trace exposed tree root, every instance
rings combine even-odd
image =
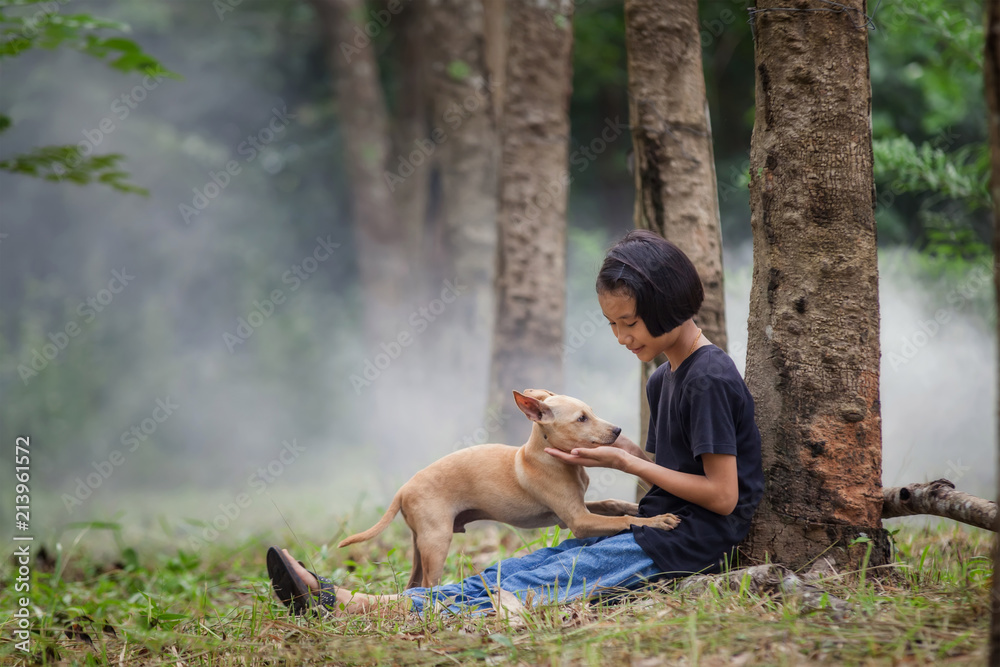
[[[677,585],[677,590],[685,592],[698,593],[705,591],[712,585],[734,591],[746,590],[751,593],[759,595],[772,595],[782,598],[797,597],[802,603],[804,612],[825,609],[832,610],[834,618],[840,618],[853,608],[849,603],[829,594],[808,581],[823,576],[817,571],[801,577],[784,566],[776,564],[763,564],[735,570],[719,575],[698,575],[687,578]],[[821,561],[826,567],[827,572],[832,571],[829,562]]]
[[[945,479],[939,479],[932,482],[883,489],[883,519],[903,516],[927,514],[943,517],[993,531],[997,531],[997,503],[955,490],[953,483]]]

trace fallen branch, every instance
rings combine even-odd
[[[905,516],[927,514],[943,517],[993,531],[997,531],[997,503],[955,490],[953,483],[945,479],[941,479],[931,482],[883,489],[882,519]]]

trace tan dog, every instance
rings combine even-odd
[[[543,390],[528,390],[513,393],[518,407],[533,423],[529,441],[519,448],[500,444],[483,444],[453,452],[420,471],[399,489],[382,518],[370,529],[342,540],[339,547],[369,540],[384,530],[400,510],[413,533],[414,566],[407,588],[439,585],[453,533],[465,531],[465,524],[478,520],[495,520],[526,529],[550,526],[569,527],[576,537],[610,536],[637,524],[670,530],[680,521],[672,513],[640,519],[637,504],[618,500],[584,502],[589,479],[585,468],[568,464],[544,452],[547,446],[569,452],[575,448],[590,448],[614,443],[622,429],[596,417],[590,407],[579,400]]]

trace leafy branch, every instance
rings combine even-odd
[[[891,182],[893,191],[898,194],[903,192],[916,193],[932,192],[950,199],[962,200],[972,210],[991,207],[991,202],[988,190],[988,165],[983,161],[984,147],[980,145],[968,145],[948,154],[926,142],[917,147],[907,136],[874,140],[873,145],[876,180],[884,182]]]
[[[125,24],[84,14],[62,15],[59,10],[68,0],[0,0],[0,59],[16,57],[33,48],[55,49],[62,47],[72,48],[95,58],[122,72],[141,72],[181,80],[180,75],[168,70],[133,41],[119,36],[106,37],[96,33],[105,29],[125,34],[131,29]],[[118,153],[85,157],[76,146],[44,146],[0,161],[0,170],[52,181],[66,181],[78,184],[102,183],[122,192],[148,195],[147,190],[127,182],[128,174],[119,167],[124,157]],[[11,118],[0,114],[0,134],[12,126]]]
[[[0,170],[58,182],[66,181],[81,185],[100,183],[122,192],[149,195],[147,189],[127,183],[128,174],[120,169],[119,164],[125,157],[116,153],[102,155],[82,156],[75,144],[66,146],[47,146],[36,148],[26,153],[22,153],[6,160],[0,160]]]

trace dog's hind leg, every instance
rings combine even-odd
[[[405,588],[408,589],[420,586],[423,572],[421,553],[419,547],[416,531],[412,533],[413,553],[413,566],[410,578]]]
[[[440,528],[427,529],[415,536],[416,549],[420,555],[420,565],[422,576],[420,586],[429,587],[440,584],[446,559],[452,538],[452,527],[450,523]]]

